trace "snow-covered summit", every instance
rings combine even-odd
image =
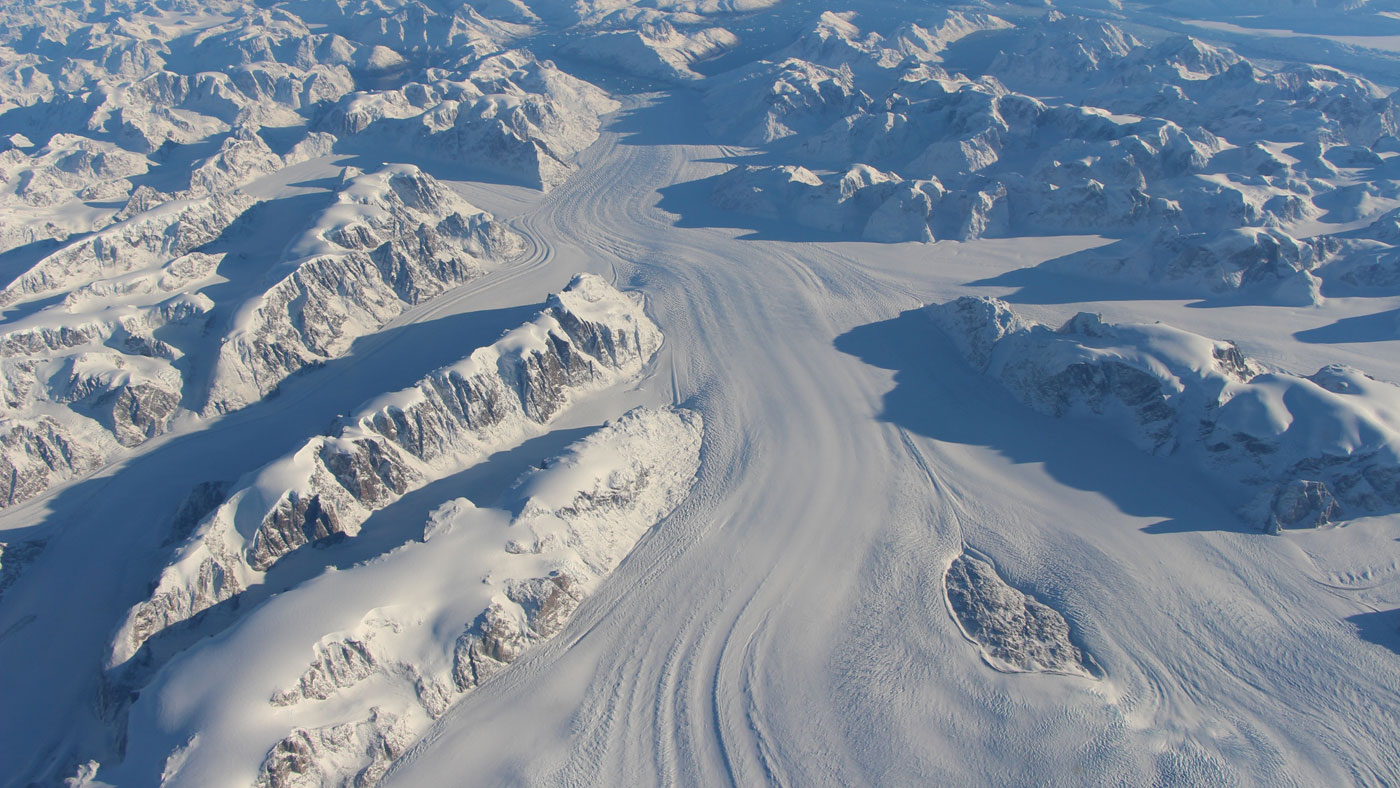
[[[1342,520],[1400,510],[1400,388],[1342,365],[1329,365],[1308,376],[1273,369],[1242,354],[1236,346],[1164,325],[1105,324],[1097,315],[1082,312],[1057,329],[1027,320],[997,299],[966,297],[928,308],[928,314],[974,368],[1001,384],[1024,404],[1046,415],[1096,421],[1142,450],[1162,456],[1176,456],[1206,471],[1231,497],[1245,518],[1265,529],[1316,527]]]

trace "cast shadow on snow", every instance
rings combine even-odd
[[[1030,266],[1012,270],[1001,274],[967,283],[970,287],[992,287],[1017,288],[1014,292],[998,297],[1009,303],[1042,305],[1104,301],[1149,301],[1172,300],[1187,301],[1186,306],[1194,308],[1253,306],[1274,306],[1279,302],[1265,294],[1230,292],[1203,298],[1197,293],[1185,292],[1160,283],[1150,284],[1078,275],[1073,269],[1085,263],[1116,259],[1130,259],[1145,253],[1139,241],[1118,238],[1105,245],[1077,251]]]
[[[695,118],[706,118],[706,113],[701,92],[694,89],[678,87],[657,94],[653,99],[635,107],[621,110],[610,119],[607,125],[609,131],[619,134],[621,144],[642,147],[679,145],[707,145],[717,143],[703,122],[697,123]]]
[[[740,240],[767,240],[794,243],[831,243],[858,240],[850,235],[807,228],[790,221],[764,218],[716,207],[709,201],[716,179],[706,178],[680,183],[659,189],[660,198],[656,207],[677,217],[673,225],[682,228],[729,228],[748,231]]]
[[[1355,615],[1345,619],[1355,627],[1358,635],[1362,639],[1385,647],[1400,655],[1400,610],[1389,610]]]
[[[1169,297],[1159,289],[1106,279],[1073,276],[1045,268],[1050,264],[1082,255],[1086,252],[1077,252],[1033,266],[1024,267],[967,283],[969,287],[1017,288],[1013,291],[998,297],[1009,303],[1042,305],[1104,301],[1162,300]]]
[[[440,181],[469,181],[480,184],[518,186],[538,190],[539,184],[520,173],[506,172],[489,167],[483,167],[464,160],[451,161],[426,157],[414,158],[412,163],[429,176]],[[404,161],[404,156],[400,155],[395,159],[384,159],[385,152],[382,146],[376,146],[371,143],[352,139],[335,145],[333,154],[343,157],[335,162],[340,167],[354,166],[367,173],[374,172],[387,165]]]
[[[1366,315],[1343,318],[1325,326],[1299,331],[1293,334],[1294,338],[1302,342],[1311,344],[1352,343],[1363,343],[1400,340],[1400,308]]]
[[[306,228],[309,220],[334,203],[334,192],[315,192],[255,203],[236,218],[219,236],[197,248],[199,252],[223,256],[216,270],[221,280],[201,290],[215,305],[207,318],[207,333],[222,333],[227,330],[239,309],[251,298],[274,284],[279,264],[283,263],[285,250]],[[184,388],[181,406],[193,410],[200,409],[208,392],[205,384],[212,373],[217,354],[204,351],[208,338],[183,335],[177,330],[157,331],[157,337],[180,349],[184,354],[175,365],[192,384]],[[283,268],[279,274],[291,273]]]
[[[71,243],[81,240],[92,234],[85,232],[72,234],[62,239],[41,239],[17,246],[0,253],[0,287],[8,286],[42,259]]]
[[[1059,484],[1104,495],[1127,515],[1161,519],[1143,530],[1163,534],[1193,531],[1253,531],[1222,501],[1204,475],[1171,460],[1150,456],[1090,422],[1038,415],[995,383],[972,370],[923,312],[916,308],[889,320],[857,327],[836,339],[834,347],[873,366],[894,371],[895,387],[885,395],[878,418],[920,435],[944,442],[992,448],[1014,463],[1039,463]]]
[[[153,635],[119,672],[120,693],[140,687],[169,660],[204,638],[214,636],[241,621],[238,611],[251,610],[273,596],[298,587],[330,569],[345,570],[388,553],[407,544],[421,541],[428,516],[444,502],[464,497],[483,509],[504,504],[510,514],[517,515],[524,502],[502,500],[513,481],[597,428],[592,426],[555,430],[528,440],[513,448],[496,452],[472,467],[408,493],[386,507],[371,514],[354,538],[340,534],[288,553],[267,571],[263,581],[181,623]]]
[[[408,387],[430,370],[454,362],[530,319],[543,305],[537,303],[506,308],[478,310],[392,328],[358,340],[348,354],[285,380],[274,393],[196,432],[161,438],[144,452],[31,504],[45,508],[41,521],[25,538],[61,537],[69,543],[108,539],[116,523],[141,530],[126,537],[153,571],[172,558],[180,542],[162,544],[170,534],[172,516],[195,484],[212,479],[234,480],[290,452],[313,436],[329,431],[339,417],[379,394]],[[62,595],[78,608],[120,605],[121,611],[150,596],[153,574],[132,572],[121,586],[98,589],[63,582],[54,572],[25,572],[6,593],[5,608],[16,594]],[[156,638],[133,663],[138,675],[147,675],[182,647],[233,622],[220,612],[258,601],[275,590],[274,580],[302,577],[311,570],[291,560],[284,569],[280,563],[266,585],[213,608],[203,618],[210,626],[195,624]],[[483,498],[508,472],[495,462],[524,467],[554,453],[555,445],[578,437],[564,430],[491,458],[488,465],[442,482],[455,495]],[[395,522],[393,511],[409,512],[408,522],[421,529],[432,498],[413,493],[365,526],[374,535],[380,520]],[[387,529],[382,541],[369,540],[345,553],[346,566],[372,557],[365,549],[382,551],[403,542],[407,526]],[[128,517],[117,523],[109,516],[113,506],[128,507]],[[60,588],[25,588],[30,577],[36,582],[61,583]],[[124,689],[116,688],[118,703]]]

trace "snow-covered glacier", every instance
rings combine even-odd
[[[817,4],[787,0],[0,0],[0,710],[0,785],[305,787],[453,785],[1395,785],[1400,770],[1400,309],[1400,1],[1072,0]]]

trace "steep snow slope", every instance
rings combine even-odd
[[[219,781],[266,786],[373,783],[395,757],[451,705],[539,643],[554,636],[646,531],[683,501],[698,467],[702,431],[699,416],[689,411],[637,409],[599,429],[514,483],[509,510],[479,508],[465,498],[447,501],[430,514],[421,537],[367,564],[327,574],[285,593],[231,630],[227,646],[195,649],[175,663],[142,695],[150,700],[132,710],[132,757],[119,781],[137,783],[161,773],[163,785],[208,785]],[[229,649],[262,657],[244,662],[211,693],[204,677]],[[174,718],[153,708],[173,705],[188,710]]]
[[[338,537],[354,537],[372,513],[433,480],[464,470],[493,452],[516,443],[537,431],[580,395],[636,376],[660,346],[661,336],[634,301],[594,276],[579,276],[534,320],[452,365],[431,372],[411,388],[374,399],[350,417],[335,435],[314,438],[291,454],[257,473],[204,521],[162,574],[149,600],[134,607],[114,642],[111,665],[118,668],[133,658],[151,638],[263,581],[267,571],[296,550]]]

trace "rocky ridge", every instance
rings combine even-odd
[[[1274,369],[1244,355],[1236,346],[1163,325],[1107,324],[1094,314],[1080,313],[1057,329],[1027,320],[997,299],[967,297],[927,308],[927,313],[969,363],[1035,411],[1054,417],[1071,417],[1096,422],[1152,455],[1177,457],[1210,474],[1246,520],[1267,531],[1318,527],[1359,517],[1400,512],[1400,388],[1345,366],[1329,365],[1306,377]]]
[[[487,266],[515,259],[525,253],[524,239],[412,165],[389,165],[373,173],[344,172],[335,204],[314,219],[310,228],[289,247],[288,259],[273,274],[282,276],[264,293],[243,305],[220,349],[205,412],[227,412],[271,393],[287,376],[345,353],[354,339],[374,331],[407,308],[420,303],[485,272]]]
[[[299,727],[270,747],[254,785],[277,788],[307,784],[330,785],[372,783],[433,720],[441,717],[455,701],[563,629],[572,614],[656,522],[668,515],[686,496],[698,470],[702,428],[698,414],[683,409],[637,409],[599,429],[516,482],[514,495],[523,501],[521,512],[499,527],[508,540],[494,542],[491,551],[477,552],[467,565],[489,567],[483,590],[461,583],[467,590],[435,604],[458,615],[473,605],[482,605],[454,635],[428,637],[423,627],[446,614],[373,610],[354,631],[328,634],[316,648],[316,655],[292,685],[275,693],[269,702],[294,719],[316,719],[319,706],[352,704],[360,719],[321,727]],[[471,502],[461,498],[438,507],[424,529],[425,544],[403,549],[452,550],[485,526],[483,515]],[[400,687],[400,701],[384,701],[385,685]],[[399,746],[365,746],[370,741]],[[409,559],[391,553],[389,561]]]
[[[707,95],[715,132],[792,164],[740,165],[714,181],[713,202],[726,209],[882,242],[1085,234],[1120,238],[1107,253],[1055,262],[1057,273],[1170,288],[1173,293],[1206,298],[1244,297],[1268,303],[1317,304],[1331,276],[1342,286],[1387,288],[1391,242],[1349,245],[1296,228],[1320,218],[1349,221],[1397,204],[1388,152],[1400,148],[1392,97],[1365,79],[1332,68],[1313,66],[1266,67],[1184,35],[1145,43],[1109,22],[1051,12],[1038,25],[946,10],[923,22],[867,26],[858,15],[827,12],[794,43],[768,60],[713,80]],[[953,71],[964,39],[1000,53],[977,71]],[[1299,120],[1305,114],[1318,120],[1304,129]]]
[[[205,251],[255,207],[252,199],[236,190],[146,205],[133,196],[130,218],[41,260],[0,294],[21,305],[64,291],[64,296],[0,331],[0,372],[4,377],[3,414],[9,423],[0,460],[12,469],[1,503],[8,505],[32,498],[57,483],[95,469],[127,450],[167,431],[182,414],[211,416],[237,409],[275,390],[285,378],[345,353],[354,339],[372,332],[404,310],[524,254],[524,239],[412,165],[390,165],[370,174],[344,173],[333,205],[316,216],[269,277],[272,281],[240,306],[227,330],[215,316],[235,311],[211,301],[227,253]],[[194,374],[188,356],[215,330],[227,331],[209,378]]]
[[[466,467],[538,430],[578,395],[635,377],[661,345],[661,335],[634,299],[615,290],[596,276],[580,276],[550,300],[539,317],[453,365],[431,372],[414,387],[367,403],[336,435],[315,438],[289,456],[254,475],[203,522],[163,574],[151,599],[135,606],[113,645],[112,665],[126,663],[151,636],[241,592],[290,551],[341,534],[352,537],[371,514],[414,488]]]

